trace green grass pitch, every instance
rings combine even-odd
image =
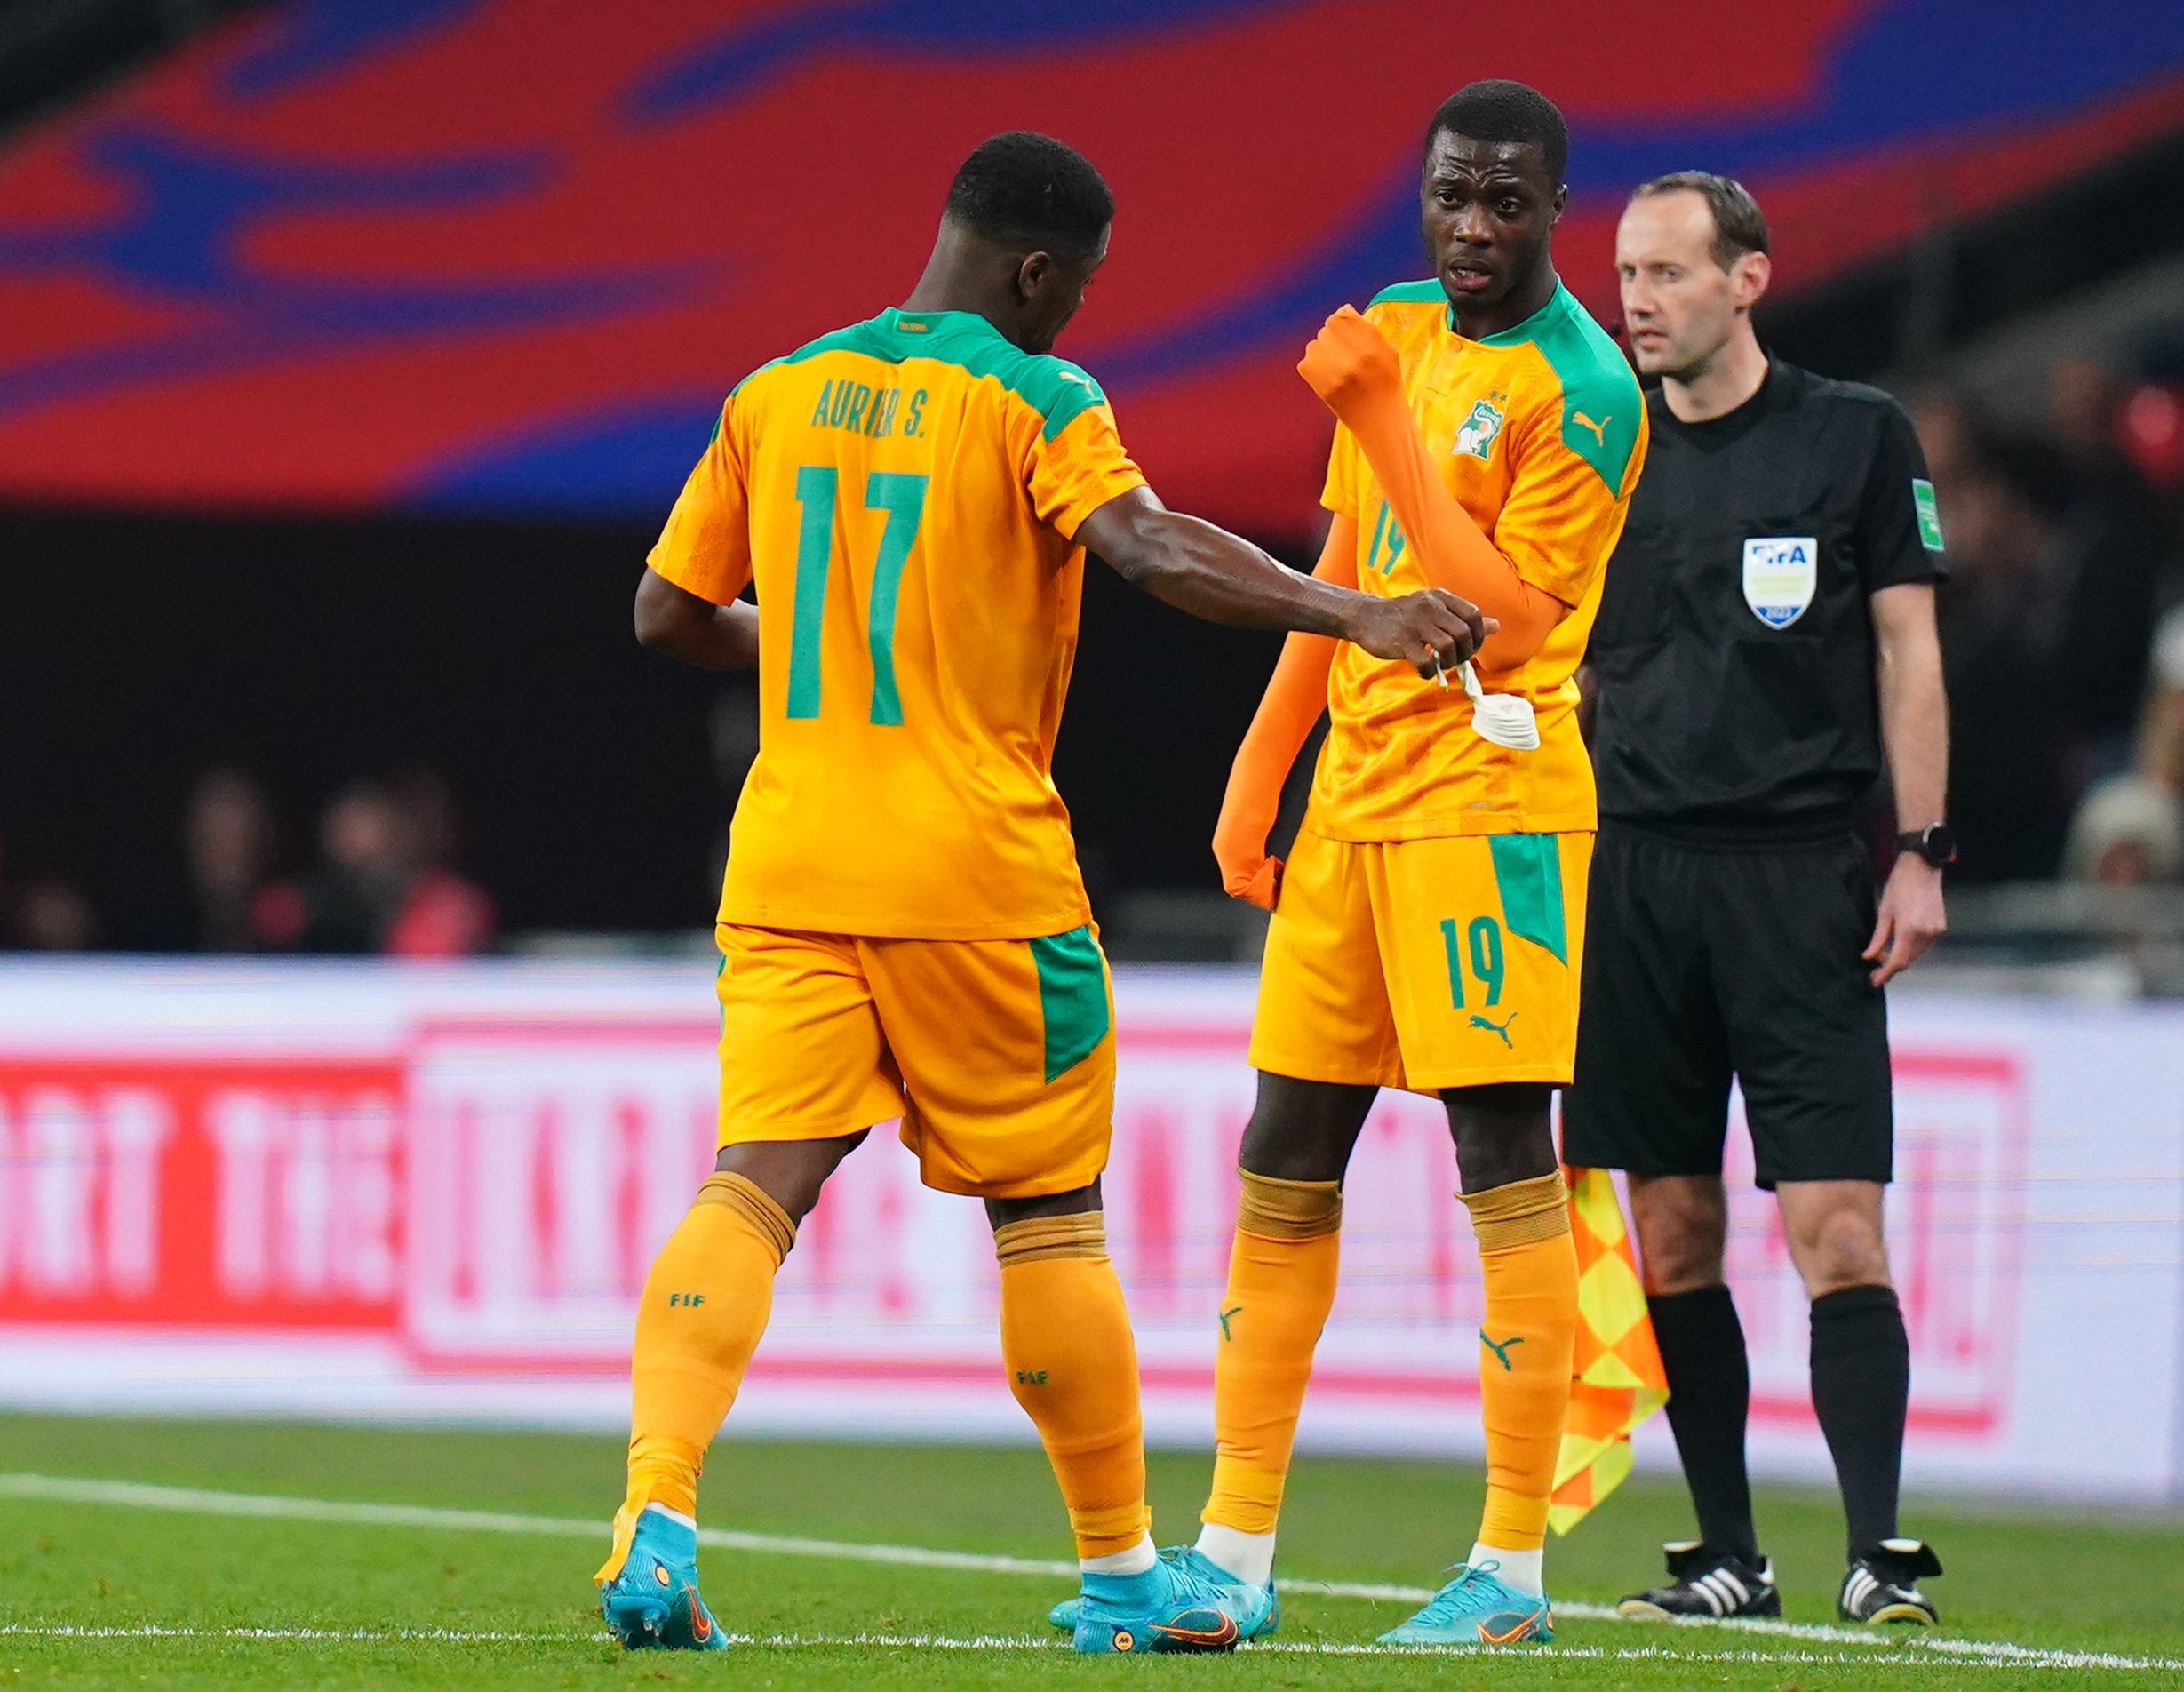
[[[1406,1602],[1292,1592],[1277,1645],[1218,1658],[1078,1659],[1054,1646],[1042,1613],[1070,1584],[1058,1576],[874,1562],[764,1549],[707,1548],[701,1560],[706,1594],[729,1631],[761,1640],[713,1656],[621,1653],[601,1631],[588,1582],[605,1536],[443,1523],[234,1516],[232,1499],[91,1503],[36,1494],[26,1475],[602,1521],[620,1492],[618,1441],[540,1433],[0,1417],[0,1687],[583,1688],[659,1684],[870,1688],[1133,1682],[1279,1688],[1724,1687],[1772,1689],[2184,1686],[2184,1520],[2100,1523],[1917,1500],[1906,1526],[1934,1541],[1950,1572],[1933,1587],[1950,1627],[1929,1640],[1848,1640],[1830,1633],[1840,1528],[1829,1497],[1781,1488],[1763,1492],[1760,1520],[1797,1628],[1768,1632],[1633,1624],[1566,1614],[1554,1648],[1490,1653],[1350,1654],[1408,1612]],[[1069,1553],[1050,1480],[1036,1449],[728,1441],[714,1450],[702,1510],[709,1528],[1055,1560]],[[1293,1579],[1425,1587],[1470,1540],[1479,1497],[1471,1465],[1314,1458],[1299,1464],[1285,1518],[1281,1575]],[[1564,1604],[1605,1604],[1658,1570],[1657,1544],[1686,1527],[1678,1488],[1640,1479],[1550,1552],[1550,1588]],[[1154,1458],[1155,1533],[1165,1542],[1190,1536],[1209,1465],[1197,1454]]]

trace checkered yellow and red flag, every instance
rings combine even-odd
[[[1574,1380],[1550,1507],[1550,1524],[1558,1534],[1566,1534],[1621,1483],[1632,1466],[1630,1431],[1667,1402],[1667,1385],[1630,1240],[1609,1171],[1565,1167],[1579,1273],[1580,1312],[1574,1362]]]

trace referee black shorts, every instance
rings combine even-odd
[[[1870,985],[1861,953],[1870,939],[1877,908],[1873,875],[1864,847],[1851,835],[1812,844],[1721,847],[1693,844],[1604,821],[1592,862],[1574,1087],[1564,1097],[1564,1161],[1651,1175],[1721,1173],[1732,1076],[1742,1085],[1759,1185],[1833,1179],[1890,1180],[1893,1110],[1884,995]]]

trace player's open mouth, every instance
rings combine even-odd
[[[1446,267],[1444,272],[1448,286],[1459,291],[1469,293],[1481,291],[1494,282],[1494,274],[1487,269],[1468,266],[1451,266]]]

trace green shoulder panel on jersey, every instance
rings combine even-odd
[[[1107,402],[1099,384],[1080,367],[1052,355],[1032,355],[1011,344],[983,316],[963,312],[901,313],[891,308],[879,317],[833,331],[751,372],[730,394],[777,367],[793,365],[829,353],[847,352],[893,364],[918,358],[955,365],[975,378],[992,378],[1039,413],[1042,419],[1042,438],[1050,441],[1083,411]],[[914,335],[896,326],[905,323],[914,326]]]
[[[1444,307],[1447,305],[1447,297],[1440,283],[1432,277],[1423,280],[1397,283],[1382,290],[1368,301],[1368,307],[1386,303],[1431,304]]]
[[[1518,339],[1531,339],[1556,373],[1562,397],[1562,443],[1595,469],[1612,492],[1619,492],[1638,439],[1644,399],[1629,363],[1611,339],[1566,287],[1535,316],[1516,329],[1485,339],[1485,344],[1498,345]]]
[[[877,320],[847,326],[821,336],[783,356],[770,360],[749,372],[730,389],[731,400],[752,382],[778,368],[802,363],[825,354],[837,351],[860,354],[890,363],[898,361],[876,332]]]

